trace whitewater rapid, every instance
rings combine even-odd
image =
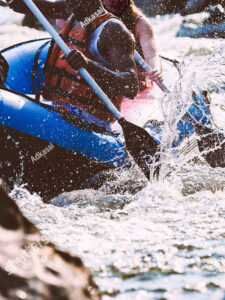
[[[222,300],[225,296],[225,169],[211,169],[201,157],[192,162],[176,160],[172,155],[170,163],[176,166],[170,174],[158,181],[147,183],[137,170],[115,172],[113,180],[104,184],[99,191],[88,189],[64,194],[53,199],[51,204],[44,204],[38,196],[29,194],[25,188],[15,187],[12,195],[26,216],[53,242],[80,255],[93,272],[95,280],[99,286],[104,299],[128,300],[133,299],[195,299],[200,300],[205,299]],[[174,37],[183,19],[179,14],[152,19],[160,54],[172,58],[178,59],[181,63],[182,77],[172,90],[172,100],[167,104],[172,106],[189,95],[196,83],[200,88],[209,90],[211,97],[211,110],[215,123],[221,130],[225,130],[225,40],[180,38]],[[22,41],[49,36],[46,33],[18,25],[22,16],[14,14],[7,9],[0,7],[0,14],[5,16],[0,23],[0,49]],[[134,189],[144,187],[134,194],[130,193],[127,185],[132,185]]]

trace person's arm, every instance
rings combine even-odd
[[[144,58],[149,65],[153,70],[150,74],[150,78],[154,81],[162,81],[162,73],[161,61],[158,52],[155,39],[154,34],[153,28],[150,22],[147,18],[143,16],[143,17],[139,18],[136,24],[135,31],[135,35],[136,37],[140,42],[144,56]]]
[[[96,81],[104,91],[109,92],[115,95],[120,95],[132,99],[138,94],[138,80],[135,62],[133,55],[133,42],[132,38],[127,30],[119,24],[115,23],[108,23],[102,33],[98,43],[99,50],[104,58],[110,63],[110,67],[107,67],[95,61],[89,59],[76,50],[72,50],[67,57],[68,62],[73,68],[78,70],[80,67],[84,67],[94,77]]]
[[[66,0],[58,0],[54,1],[46,0],[34,0],[34,2],[42,13],[48,18],[57,18],[66,20],[69,17],[70,13],[66,4]],[[15,11],[19,13],[31,15],[32,13],[26,5],[22,0],[7,0],[9,7]]]

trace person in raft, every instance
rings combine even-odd
[[[136,49],[149,65],[153,70],[148,74],[141,69],[137,64],[137,66],[139,81],[139,89],[140,91],[148,89],[151,85],[151,81],[158,82],[163,82],[162,74],[161,61],[159,56],[155,39],[154,35],[154,31],[152,26],[149,20],[143,13],[134,3],[132,0],[102,0],[104,6],[107,10],[109,12],[120,18],[135,38],[135,47]],[[60,28],[64,22],[63,20],[58,19],[56,23]],[[62,5],[63,1],[57,3]],[[88,19],[84,20],[88,22]]]
[[[148,75],[149,79],[156,82],[163,82],[162,74],[161,61],[159,56],[155,39],[154,35],[154,31],[152,26],[149,20],[138,7],[134,4],[133,0],[102,0],[104,7],[110,12],[121,19],[126,26],[133,34],[135,38],[136,49],[149,65],[152,69],[151,74],[146,74],[138,68],[138,70],[140,81],[140,90],[142,86],[141,79],[144,75]]]
[[[162,75],[161,63],[156,44],[153,28],[148,18],[143,13],[134,3],[133,0],[102,0],[104,7],[111,13],[122,20],[128,29],[132,32],[135,39],[136,49],[151,67],[153,69],[150,74],[147,74],[137,65],[140,91],[144,90],[151,86],[151,81],[160,82],[163,80]],[[62,27],[69,14],[68,8],[66,4],[66,0],[57,0],[53,1],[45,0],[35,0],[35,2],[41,10],[43,12],[48,13],[53,18],[57,19],[56,24],[60,27]],[[25,6],[23,2],[14,0],[11,7],[18,12],[29,13],[29,10]],[[84,21],[88,22],[90,19],[89,15]]]
[[[124,97],[132,99],[135,98],[138,92],[138,80],[136,67],[134,59],[134,42],[131,35],[123,23],[105,10],[100,0],[68,0],[67,3],[71,15],[65,23],[60,32],[60,34],[71,50],[69,54],[65,56],[58,46],[54,44],[49,55],[45,69],[45,76],[44,85],[42,89],[42,97],[51,103],[71,109],[72,104],[72,112],[82,119],[88,120],[100,126],[108,127],[109,123],[114,121],[115,119],[98,97],[82,77],[76,70],[84,68],[89,72],[119,110]],[[87,26],[83,26],[82,22],[91,16],[94,16]]]

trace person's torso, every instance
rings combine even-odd
[[[45,99],[53,100],[62,103],[71,104],[86,110],[86,111],[103,120],[113,121],[114,118],[91,88],[88,85],[79,73],[71,68],[65,59],[61,59],[63,53],[59,47],[55,44],[48,59],[48,62],[45,69],[46,75],[42,94]],[[71,50],[73,49],[77,49],[87,57],[91,59],[99,61],[106,66],[109,64],[100,53],[93,45],[97,45],[97,41],[105,25],[111,20],[117,20],[110,13],[105,13],[95,18],[89,25],[84,27],[80,24],[75,22],[70,18],[66,24],[63,27],[60,34]],[[122,96],[108,95],[118,109],[120,109],[122,98]]]

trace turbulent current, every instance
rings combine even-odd
[[[154,181],[148,184],[140,175],[137,170],[114,172],[112,181],[106,183],[97,191],[90,189],[63,194],[52,200],[51,204],[44,204],[37,195],[30,195],[25,188],[15,187],[12,195],[24,213],[50,240],[63,248],[76,252],[91,269],[102,293],[103,299],[177,299],[207,299],[220,300],[225,299],[225,169],[218,168],[212,169],[201,157],[191,161],[181,161],[171,153],[169,165],[164,161],[165,166],[172,170],[168,176],[161,176],[159,181]],[[182,17],[177,15],[152,19],[160,54],[165,56],[178,59],[181,63],[182,76],[173,89],[166,114],[168,118],[174,104],[188,95],[195,84],[211,93],[211,110],[216,126],[225,131],[225,40],[217,39],[206,39],[176,38],[176,33],[182,21]],[[22,41],[47,36],[46,33],[17,25],[20,20],[19,15],[9,15],[8,9],[0,7],[0,14],[5,17],[0,22],[0,49]],[[132,186],[132,191],[123,189],[127,185]]]

